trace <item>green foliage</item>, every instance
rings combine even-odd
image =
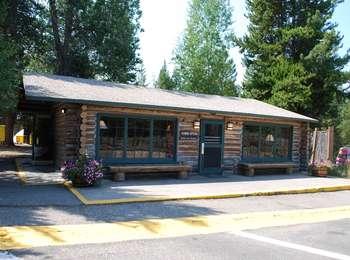
[[[189,16],[186,29],[183,38],[176,51],[175,59],[175,69],[173,77],[179,89],[191,92],[225,95],[236,95],[236,89],[235,84],[236,72],[234,62],[229,56],[229,51],[232,46],[231,39],[233,35],[232,26],[231,9],[228,0],[192,0],[189,11]]]
[[[143,63],[139,63],[136,69],[136,78],[134,84],[140,86],[146,86],[148,85],[146,75],[146,71],[144,66]]]
[[[110,80],[122,82],[131,82],[136,79],[135,66],[142,61],[138,55],[139,43],[138,35],[141,30],[139,22],[141,15],[139,4],[139,0],[112,0],[108,1],[102,0],[97,0],[94,4],[90,18],[90,27],[93,32],[90,39],[92,43],[93,50],[96,54],[93,60],[96,73]]]
[[[176,88],[176,84],[175,82],[170,75],[166,65],[166,64],[165,60],[164,63],[161,69],[160,70],[157,81],[155,83],[156,86],[162,89],[164,89],[171,90]]]
[[[21,80],[21,72],[29,66],[36,63],[35,58],[47,51],[44,49],[45,43],[43,36],[45,29],[45,23],[43,18],[45,13],[44,8],[38,1],[19,0],[15,1],[6,0],[0,2],[0,67],[0,82],[1,86],[0,109],[3,112],[13,112],[17,106],[18,96],[20,91],[19,87]],[[48,67],[46,61],[44,67]]]
[[[17,53],[14,43],[10,41],[5,39],[4,35],[0,35],[0,94],[1,92],[0,99],[0,112],[7,112],[15,110],[18,101],[19,83],[20,75],[16,65],[14,61],[14,57]]]
[[[342,1],[336,0],[312,1],[305,0],[293,1],[282,1],[247,0],[249,24],[247,35],[240,39],[235,39],[236,44],[240,47],[241,51],[244,55],[244,60],[247,70],[243,86],[244,95],[255,98],[304,114],[321,119],[323,123],[329,124],[337,115],[337,106],[333,105],[342,100],[343,94],[339,87],[346,82],[347,77],[343,70],[350,58],[349,52],[342,57],[336,54],[341,45],[341,36],[336,30],[336,25],[330,21],[335,7]]]
[[[40,28],[41,34],[38,38],[40,41],[40,50],[32,52],[30,61],[25,70],[43,72],[52,72],[56,74],[87,78],[100,78],[108,80],[127,83],[128,82],[135,82],[138,71],[137,67],[141,62],[138,51],[139,49],[139,40],[138,36],[141,31],[139,21],[141,14],[139,4],[139,0],[112,0],[108,1],[100,0],[80,0],[76,1],[70,0],[50,0],[48,5],[43,8],[38,16],[42,23]]]
[[[343,107],[340,118],[341,118],[340,124],[338,125],[337,130],[339,131],[341,143],[341,146],[350,145],[350,102],[347,102]]]

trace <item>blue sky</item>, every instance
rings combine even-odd
[[[170,69],[172,68],[171,59],[173,56],[173,52],[186,25],[188,4],[189,0],[140,0],[142,13],[141,24],[145,31],[140,36],[141,56],[143,59],[147,75],[147,80],[151,85],[157,77],[164,60],[169,64]],[[343,48],[339,51],[342,55],[350,48],[350,0],[346,0],[336,8],[333,20],[338,24],[338,30],[344,35],[343,44]],[[231,4],[233,8],[234,30],[237,36],[242,36],[246,31],[248,21],[245,17],[245,0],[231,0]],[[237,74],[237,83],[241,84],[244,74],[244,67],[241,62],[241,55],[236,47],[231,52],[236,64]]]

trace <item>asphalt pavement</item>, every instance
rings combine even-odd
[[[232,232],[161,239],[147,240],[138,240],[114,243],[100,244],[90,244],[56,247],[44,247],[32,249],[18,250],[11,251],[12,254],[20,258],[29,259],[118,259],[138,260],[140,259],[165,260],[197,259],[206,260],[221,259],[225,260],[240,259],[279,259],[298,259],[302,260],[325,259],[350,259],[350,248],[348,245],[350,240],[349,225],[349,220],[340,220],[331,222],[315,224],[306,224],[284,227],[270,228],[250,231],[246,231],[236,234]]]
[[[156,239],[123,241],[123,242],[61,246],[38,247],[18,250],[0,251],[0,259],[141,259],[304,259],[350,259],[350,219],[342,220],[249,230],[210,234],[194,235]],[[310,209],[350,205],[350,191],[307,194],[252,197],[230,199],[183,201],[123,204],[117,205],[84,206],[66,189],[62,186],[23,186],[17,177],[13,161],[9,159],[0,159],[0,226],[30,225],[87,224],[147,219],[152,218],[175,218],[193,216],[229,214],[270,211],[304,209]]]

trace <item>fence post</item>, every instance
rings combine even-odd
[[[327,156],[327,160],[332,161],[333,161],[334,144],[334,126],[330,126],[332,127],[328,127],[327,132],[327,141],[328,147],[327,152],[328,152]]]
[[[313,164],[314,164],[316,149],[317,138],[318,128],[316,128],[314,129],[313,140],[312,146],[311,161],[310,159],[312,165]]]

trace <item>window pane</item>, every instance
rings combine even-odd
[[[99,154],[101,158],[122,158],[124,149],[124,118],[115,118],[101,117],[99,122],[100,132],[100,141]]]
[[[267,127],[263,126],[265,127],[261,127],[261,141],[260,139],[261,144],[260,148],[260,152],[259,156],[262,157],[269,158],[273,158],[274,156],[273,150],[275,139],[274,132],[274,128],[272,127]]]
[[[289,153],[290,141],[291,132],[291,128],[277,128],[276,137],[276,141],[275,156],[279,158],[288,158]]]
[[[149,157],[150,139],[150,120],[142,119],[137,119],[129,118],[128,121],[128,129],[127,152],[127,157],[130,158],[145,158]]]
[[[221,143],[222,141],[222,125],[220,124],[206,124],[205,127],[205,142],[208,143]]]
[[[173,159],[174,157],[175,139],[174,141],[175,133],[175,125],[174,121],[166,120],[154,120],[153,133],[153,146],[152,157],[154,158]]]
[[[243,132],[243,157],[258,157],[259,153],[258,154],[259,144],[259,126],[245,126]]]

